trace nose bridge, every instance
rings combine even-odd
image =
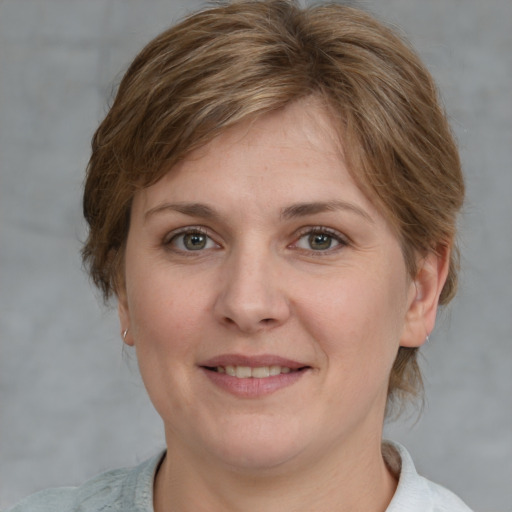
[[[274,254],[268,244],[253,240],[239,245],[234,249],[226,260],[221,279],[221,284],[215,307],[216,313],[222,322],[237,326],[241,331],[252,332],[280,324],[286,319],[289,313],[287,299],[281,286],[278,256]]]

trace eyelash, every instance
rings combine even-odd
[[[306,237],[310,237],[316,235],[324,235],[335,241],[338,244],[333,247],[329,247],[324,250],[306,249],[302,249],[312,255],[321,257],[324,256],[329,255],[349,245],[349,240],[337,231],[332,229],[321,226],[316,226],[314,227],[307,227],[300,231],[297,240],[291,245],[296,247],[300,240]]]
[[[176,247],[174,243],[181,237],[188,235],[198,235],[206,237],[207,239],[206,243],[213,242],[216,246],[220,246],[209,234],[205,228],[201,226],[188,226],[186,227],[172,232],[166,235],[163,241],[163,245],[167,250],[186,255],[193,255],[195,252],[199,253],[208,249],[212,249],[211,247],[200,249],[196,251]]]
[[[298,234],[295,241],[287,247],[296,248],[312,255],[321,257],[337,251],[350,244],[347,238],[342,235],[338,232],[332,229],[320,226],[304,227]],[[167,250],[190,256],[196,252],[200,253],[204,251],[214,249],[211,247],[200,248],[196,250],[176,247],[175,242],[181,237],[188,235],[199,235],[207,238],[206,244],[211,243],[215,244],[218,248],[219,244],[210,236],[208,230],[201,226],[189,226],[172,232],[166,235],[163,241],[163,245]],[[324,235],[337,242],[334,247],[328,247],[324,250],[320,249],[315,250],[311,248],[307,249],[298,247],[298,243],[304,238],[313,236],[315,235]]]

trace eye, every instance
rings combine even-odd
[[[347,244],[340,235],[325,228],[314,228],[303,234],[295,244],[295,247],[306,250],[318,252],[325,252]]]
[[[181,232],[173,235],[165,241],[165,246],[170,246],[175,250],[187,252],[194,251],[200,251],[210,249],[217,248],[218,244],[211,239],[206,233],[196,228]]]

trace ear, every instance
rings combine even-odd
[[[132,346],[134,345],[134,341],[130,331],[130,327],[131,323],[127,298],[126,287],[124,285],[117,287],[116,293],[117,297],[118,305],[118,315],[120,323],[121,329],[121,336],[123,340],[127,345]]]
[[[440,295],[447,278],[450,260],[450,245],[440,245],[437,252],[432,251],[418,261],[416,276],[411,284],[411,291],[405,321],[404,329],[400,342],[400,346],[413,348],[421,346],[434,328]]]

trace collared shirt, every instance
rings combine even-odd
[[[455,494],[445,488],[419,475],[416,470],[410,454],[401,444],[385,441],[383,445],[383,456],[388,466],[398,479],[398,485],[392,500],[385,512],[472,512]]]
[[[118,469],[104,473],[90,480],[80,487],[53,489],[39,492],[27,498],[6,512],[153,512],[153,485],[156,472],[166,452],[164,452],[146,461],[134,468]],[[443,487],[428,480],[417,473],[410,455],[402,445],[385,441],[383,445],[383,456],[390,469],[395,473],[399,481],[395,494],[385,512],[472,512],[469,508],[455,495]]]

